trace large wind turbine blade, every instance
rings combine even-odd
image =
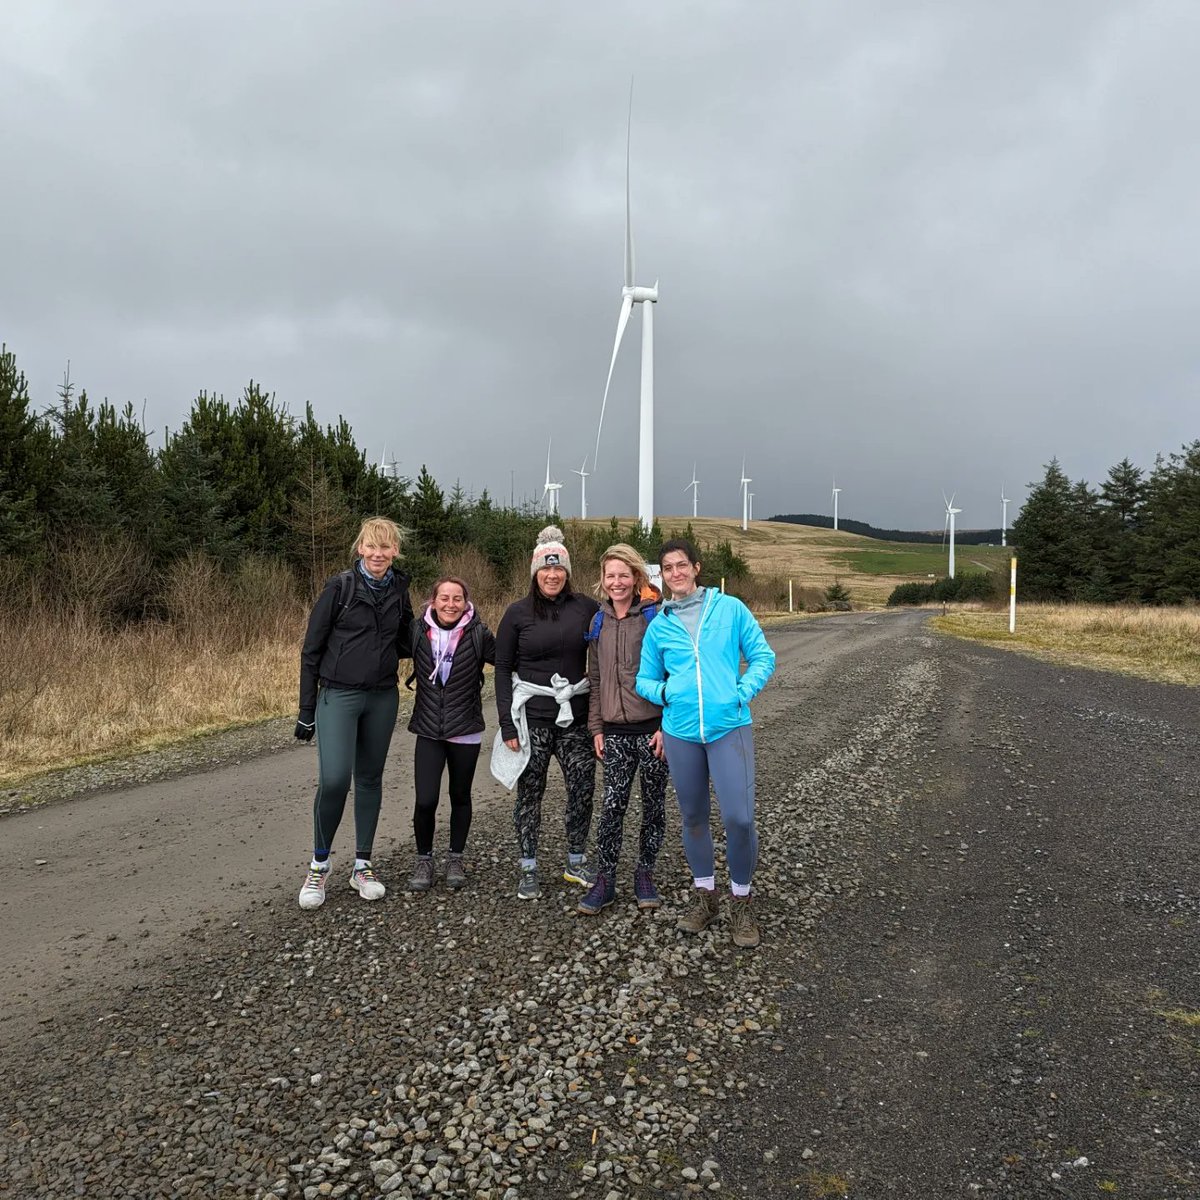
[[[635,257],[631,223],[631,194],[630,175],[633,81],[631,77],[627,131],[626,196],[626,219],[625,242],[624,281],[625,288],[632,288],[634,284]]]
[[[952,493],[949,500],[947,507],[948,509],[952,509],[956,493]]]
[[[633,301],[631,296],[627,294],[623,298],[619,314],[615,341],[603,398],[595,449],[593,456],[593,471],[598,464],[598,453],[607,399],[611,385],[611,381],[623,335],[631,314]]]

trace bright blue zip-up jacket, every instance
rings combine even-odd
[[[646,628],[635,689],[642,697],[663,707],[663,731],[675,737],[692,742],[712,742],[734,729],[751,723],[750,702],[763,688],[775,668],[775,656],[754,616],[740,600],[709,588],[694,640],[680,619],[668,607]],[[743,656],[748,664],[744,674],[738,675]]]

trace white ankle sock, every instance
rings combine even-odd
[[[751,893],[751,884],[741,884],[731,881],[731,887],[732,893],[735,897],[744,898],[749,897]]]
[[[697,877],[694,880],[694,886],[698,889],[709,891],[715,891],[716,886],[715,881],[715,876]]]

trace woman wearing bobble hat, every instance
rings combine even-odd
[[[497,752],[502,744],[525,764],[516,780],[514,820],[520,857],[519,899],[536,899],[540,894],[537,855],[541,808],[551,756],[558,760],[566,787],[566,827],[568,854],[563,879],[590,888],[595,876],[587,865],[585,851],[591,823],[596,762],[588,722],[587,634],[598,605],[594,599],[573,591],[570,582],[571,562],[560,529],[549,525],[539,533],[531,561],[529,594],[507,607],[496,634],[495,685],[500,728]]]

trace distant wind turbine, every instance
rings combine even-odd
[[[558,493],[562,486],[562,482],[553,482],[551,478],[550,461],[552,442],[552,437],[548,444],[546,472],[546,479],[543,493],[543,497],[546,501],[546,511],[548,515],[558,514]]]
[[[1003,484],[1002,485],[1000,497],[1002,505],[1002,548],[1007,545],[1006,539],[1007,523],[1007,507],[1010,501],[1005,495],[1005,490]]]
[[[836,482],[834,478],[832,490],[833,514],[833,530],[837,531],[839,527],[838,522],[838,499],[841,489],[837,487]]]
[[[948,529],[949,535],[949,579],[955,579],[955,516],[963,510],[953,507],[954,492],[947,501],[943,490],[943,496],[946,506],[946,523],[944,530]]]
[[[742,494],[742,530],[746,531],[748,527],[748,484],[753,481],[745,475],[745,458],[743,458],[740,483]]]
[[[695,519],[698,515],[698,489],[699,481],[696,474],[696,465],[694,461],[693,472],[693,480],[683,489],[685,492],[690,489],[693,491],[693,518]]]
[[[653,440],[653,305],[659,299],[658,280],[651,288],[635,286],[635,256],[631,223],[630,170],[633,84],[631,80],[627,134],[625,257],[624,266],[624,283],[615,339],[601,410],[593,462],[593,471],[598,465],[598,454],[607,399],[623,335],[635,303],[642,305],[642,342],[640,396],[638,501],[638,517],[644,529],[651,529],[654,521],[653,484],[654,449]]]
[[[581,477],[581,519],[587,520],[586,485],[586,479],[590,473],[586,471],[587,457],[586,455],[581,468],[571,470]]]

